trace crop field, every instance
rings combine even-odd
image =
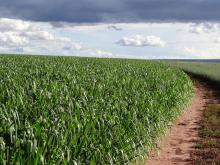
[[[175,119],[191,98],[193,94],[193,84],[187,75],[181,70],[167,66],[162,63],[158,62],[131,60],[96,59],[65,57],[11,56],[0,56],[0,164],[15,164],[15,163],[28,164],[124,164],[144,155],[155,145],[155,141],[168,127],[169,123]]]
[[[220,62],[198,62],[180,61],[168,61],[170,62],[165,62],[167,63],[171,65],[171,66],[175,66],[184,70],[191,73],[205,77],[215,81],[220,82]]]

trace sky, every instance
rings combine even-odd
[[[0,0],[0,53],[27,54],[52,55],[97,57],[118,58],[156,59],[167,58],[220,58],[220,0],[119,0],[111,0],[107,1],[101,0],[82,0],[78,1],[74,0],[16,0],[12,1]]]

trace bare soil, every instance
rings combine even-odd
[[[219,94],[213,86],[204,81],[198,80],[195,83],[195,95],[191,103],[182,114],[171,127],[167,134],[158,144],[158,152],[154,151],[146,161],[145,163],[148,165],[178,165],[193,164],[195,163],[194,158],[194,153],[198,153],[198,148],[195,147],[200,139],[199,134],[199,130],[201,126],[202,117],[205,108],[211,104],[218,104],[220,100],[218,94]]]

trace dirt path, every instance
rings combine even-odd
[[[153,152],[151,157],[150,155],[150,159],[146,161],[146,165],[172,165],[176,164],[180,165],[187,164],[192,164],[190,160],[191,156],[190,155],[194,149],[193,147],[196,143],[199,137],[198,136],[199,123],[201,119],[202,113],[204,109],[208,103],[212,98],[213,89],[208,86],[207,84],[199,82],[195,82],[196,93],[191,104],[187,108],[181,116],[173,125],[168,133],[168,135],[158,144],[159,148],[159,155]]]

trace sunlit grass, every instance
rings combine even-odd
[[[184,70],[187,72],[191,73],[207,78],[211,79],[211,80],[220,82],[220,71],[219,73],[220,67],[220,62],[199,62],[181,61],[166,61],[165,63],[169,64],[173,66],[175,66]]]
[[[124,164],[147,152],[154,144],[155,140],[167,127],[169,122],[173,120],[181,111],[183,105],[187,103],[193,92],[193,87],[192,83],[186,74],[179,70],[168,67],[160,63],[147,61],[127,60],[94,59],[63,57],[54,57],[0,56],[0,63],[0,164],[16,163],[29,164]]]

